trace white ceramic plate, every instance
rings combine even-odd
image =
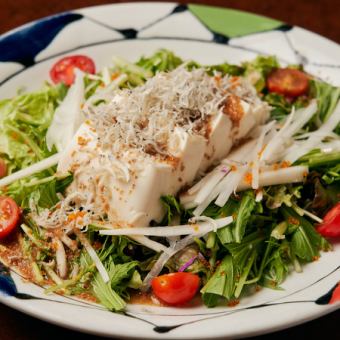
[[[44,80],[48,80],[48,72],[52,64],[64,54],[82,53],[91,56],[96,62],[98,69],[110,63],[111,55],[118,55],[131,60],[137,60],[142,54],[149,55],[159,48],[168,48],[185,59],[193,59],[203,63],[219,63],[225,61],[236,63],[253,58],[258,54],[275,54],[282,63],[303,63],[307,72],[340,86],[340,47],[333,42],[300,28],[288,26],[278,21],[238,11],[198,6],[185,6],[172,3],[132,3],[88,8],[65,13],[40,20],[19,28],[0,37],[0,99],[14,95],[19,87],[25,86],[29,90],[39,88]],[[284,282],[282,291],[264,289],[252,296],[245,299],[236,307],[221,307],[210,309],[200,306],[189,308],[165,308],[137,305],[129,306],[125,314],[111,313],[98,306],[70,298],[54,295],[45,296],[42,288],[25,282],[13,272],[9,277],[4,267],[0,267],[0,302],[38,318],[69,328],[99,335],[141,338],[202,339],[222,337],[241,337],[273,331],[295,325],[320,316],[339,308],[339,304],[328,306],[329,293],[340,279],[340,245],[336,244],[333,252],[324,254],[319,261],[305,266],[303,274],[293,274]],[[13,277],[16,287],[10,285]]]

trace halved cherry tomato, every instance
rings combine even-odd
[[[332,294],[331,301],[330,299],[329,304],[336,303],[334,302],[339,302],[340,300],[340,282],[337,287],[335,289]]]
[[[0,178],[4,177],[5,175],[6,177],[7,171],[7,167],[5,162],[1,157],[0,160]]]
[[[95,72],[95,66],[94,61],[90,58],[86,56],[82,55],[76,55],[72,56],[69,56],[61,59],[51,68],[50,72],[50,76],[52,80],[55,84],[62,82],[69,86],[73,84],[75,78],[74,69],[77,68],[87,73],[94,74]]]
[[[199,288],[200,282],[199,276],[191,273],[185,272],[178,272],[174,273],[162,275],[153,279],[152,284],[152,288],[155,295],[161,300],[166,303],[170,305],[178,305],[183,304],[189,301],[194,297],[197,292]]]
[[[0,239],[4,238],[5,237],[13,231],[17,225],[19,221],[21,211],[20,210],[20,209],[16,203],[12,198],[3,196],[1,197],[0,198]]]
[[[322,223],[317,227],[317,231],[323,236],[332,238],[336,237],[340,237],[340,202],[330,209],[324,217]]]
[[[277,93],[289,97],[295,97],[306,94],[309,88],[309,79],[307,75],[303,72],[299,70],[290,68],[280,68],[276,69],[270,73],[267,79],[267,83],[268,91]]]

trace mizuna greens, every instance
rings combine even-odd
[[[166,195],[159,198],[164,208],[164,217],[160,223],[151,223],[150,230],[158,224],[168,233],[179,229],[169,227],[187,225],[188,232],[167,237],[138,235],[111,235],[106,214],[100,216],[103,223],[83,222],[93,212],[86,205],[75,210],[76,202],[71,199],[65,203],[65,191],[74,180],[73,173],[58,173],[55,166],[30,175],[1,188],[1,195],[12,197],[23,210],[20,228],[16,236],[21,248],[21,256],[30,262],[30,280],[45,286],[48,292],[60,292],[92,300],[113,311],[122,311],[133,293],[149,290],[151,279],[160,274],[184,271],[196,274],[200,277],[202,302],[210,308],[222,303],[235,304],[243,296],[253,293],[258,286],[274,289],[284,289],[284,280],[291,271],[302,272],[304,263],[315,261],[323,251],[331,251],[331,244],[316,231],[315,225],[321,221],[326,211],[340,200],[340,125],[338,124],[319,138],[314,132],[325,125],[339,105],[340,89],[315,79],[310,79],[308,92],[295,98],[288,98],[281,94],[268,91],[267,77],[280,66],[276,58],[262,56],[240,65],[223,64],[203,66],[194,61],[184,62],[170,51],[160,50],[150,57],[144,57],[132,64],[115,56],[113,64],[95,75],[86,75],[83,79],[86,103],[99,107],[106,99],[108,93],[119,89],[131,89],[140,86],[160,72],[166,73],[181,67],[190,70],[202,68],[218,82],[224,75],[236,80],[244,78],[252,84],[261,98],[271,106],[270,117],[283,125],[296,114],[307,108],[316,100],[317,110],[293,135],[301,145],[310,138],[312,147],[291,164],[277,162],[270,171],[295,167],[310,169],[304,176],[304,182],[270,185],[253,190],[253,176],[246,190],[231,190],[226,202],[220,206],[213,200],[197,215],[197,206],[183,205],[178,196]],[[0,101],[0,156],[6,162],[9,174],[27,167],[56,153],[56,147],[47,149],[46,135],[58,107],[70,90],[65,86],[46,84],[39,92],[20,93],[14,98]],[[56,234],[57,225],[47,228],[41,221],[52,216],[63,219],[68,223],[81,223],[82,227],[73,233],[71,229],[60,235]],[[1,251],[7,244],[0,241],[0,258],[6,263]],[[239,164],[233,163],[228,170],[221,166],[220,171],[230,171]],[[273,125],[268,125],[262,138],[272,131]],[[64,216],[57,215],[61,205],[65,205]],[[260,147],[259,153],[263,154],[266,145],[252,144]],[[190,232],[190,225],[199,227],[195,232]]]

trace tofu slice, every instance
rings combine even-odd
[[[97,145],[97,136],[90,126],[84,123],[79,129],[60,161],[58,165],[58,172],[63,173],[69,171],[74,172],[75,180],[68,190],[72,192],[79,190],[87,191],[91,189],[91,183],[95,183],[98,187],[94,201],[99,210],[102,205],[103,209],[118,226],[131,226],[146,227],[153,220],[159,222],[164,215],[164,209],[160,201],[162,195],[174,195],[185,185],[191,184],[195,178],[202,160],[206,147],[206,141],[204,137],[197,135],[190,135],[179,128],[175,130],[171,141],[172,147],[177,149],[173,159],[161,160],[154,157],[146,157],[135,151],[129,152],[123,155],[119,162],[128,167],[131,175],[128,181],[123,175],[115,176],[107,172],[103,173],[102,169],[114,169],[116,160],[110,160],[109,155],[104,155]],[[100,154],[105,157],[100,161]],[[86,144],[82,143],[87,140]]]
[[[210,123],[210,131],[209,138],[207,141],[206,149],[204,155],[204,157],[200,165],[199,174],[205,172],[211,165],[225,157],[231,149],[233,143],[232,142],[231,135],[232,123],[229,117],[222,112],[219,112],[216,116]]]
[[[144,227],[149,226],[151,221],[159,222],[165,213],[160,200],[161,195],[175,195],[184,187],[192,184],[196,178],[228,155],[232,147],[241,139],[245,138],[252,129],[268,118],[268,106],[260,101],[251,105],[233,93],[225,97],[224,91],[219,100],[225,100],[221,106],[216,102],[213,113],[206,109],[204,119],[192,122],[190,133],[184,129],[190,130],[190,125],[175,125],[174,129],[169,132],[167,143],[167,157],[156,154],[146,153],[143,148],[137,149],[129,146],[124,138],[116,139],[120,151],[114,155],[108,151],[102,150],[99,141],[97,133],[90,122],[83,123],[64,153],[58,165],[58,172],[63,173],[70,171],[74,174],[74,180],[69,188],[69,192],[80,192],[85,197],[76,203],[84,206],[90,204],[93,210],[99,214],[106,213],[112,223],[119,226]],[[118,118],[130,113],[129,106],[131,93],[124,92],[113,97],[108,109],[117,110],[122,108],[127,110],[119,111],[122,116],[117,115]],[[153,89],[151,85],[145,93],[153,100],[151,94]],[[143,142],[151,139],[151,146],[154,141],[153,136],[149,134]],[[148,121],[148,108],[143,111],[145,121]],[[129,122],[136,118],[133,113],[127,121],[130,128]],[[163,83],[169,80],[163,79],[158,80],[152,79],[150,84],[157,80]],[[145,127],[143,126],[138,130],[140,134]],[[198,130],[193,130],[197,121]],[[205,71],[201,71],[207,82]],[[153,113],[157,119],[158,111]],[[193,114],[200,110],[194,109]],[[168,111],[173,114],[172,108]],[[137,96],[134,100],[141,99]],[[170,114],[167,119],[171,119]],[[120,125],[111,125],[115,127]]]

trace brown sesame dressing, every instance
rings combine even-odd
[[[174,169],[177,168],[178,165],[180,160],[179,158],[171,156],[165,156],[163,160],[167,163],[171,165]]]
[[[205,159],[210,160],[211,158],[211,156],[209,154],[205,153],[204,156]]]
[[[149,122],[150,121],[146,118],[142,118],[137,122],[137,126],[138,125],[140,129],[144,129],[148,126]]]
[[[34,282],[34,277],[33,273],[30,259],[28,258],[22,253],[21,240],[22,237],[20,233],[16,232],[0,242],[0,261],[4,263],[7,266],[15,269],[21,275],[27,280]]]
[[[226,99],[223,106],[223,113],[227,115],[231,120],[233,124],[233,126],[239,126],[240,122],[244,115],[244,111],[242,105],[241,106],[241,101],[239,97],[233,94],[230,94]]]
[[[157,150],[155,148],[152,144],[147,144],[144,149],[144,152],[148,154],[153,156],[157,154]]]

